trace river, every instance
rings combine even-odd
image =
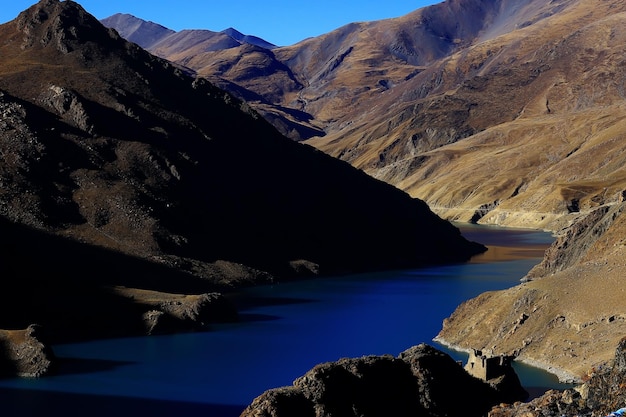
[[[232,296],[241,311],[241,321],[233,324],[217,325],[207,332],[107,340],[54,346],[55,353],[62,361],[59,375],[36,380],[22,379],[0,379],[0,415],[53,415],[128,416],[132,415],[177,416],[193,413],[219,417],[237,416],[257,395],[270,388],[287,385],[318,363],[373,354],[396,354],[425,341],[445,351],[431,340],[440,331],[442,320],[451,314],[458,304],[485,291],[508,288],[519,283],[519,279],[540,260],[543,252],[553,238],[548,234],[535,231],[463,226],[463,232],[468,238],[487,244],[491,250],[465,264],[326,278],[251,288]],[[555,377],[537,369],[516,365],[523,384],[534,394],[548,387],[561,387]],[[445,350],[457,359],[464,360],[466,355]]]

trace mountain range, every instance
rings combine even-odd
[[[319,37],[308,39],[292,46],[261,50],[246,44],[233,48],[199,53],[189,45],[181,44],[173,51],[152,49],[153,53],[187,66],[208,79],[222,78],[271,121],[287,132],[287,122],[276,117],[279,112],[299,118],[308,128],[302,136],[292,131],[294,139],[309,139],[309,143],[428,202],[436,212],[459,221],[482,220],[489,223],[559,229],[564,214],[614,201],[626,185],[626,178],[620,173],[619,144],[602,151],[616,156],[613,168],[595,167],[585,179],[568,178],[579,160],[597,159],[595,141],[604,143],[620,121],[624,79],[621,51],[624,35],[619,23],[625,8],[620,1],[524,0],[465,0],[445,2],[418,10],[401,18],[351,24]],[[453,179],[447,168],[452,158],[460,160]]]
[[[154,56],[102,24],[73,1],[42,0],[0,28],[0,185],[0,268],[6,286],[0,296],[0,328],[24,328],[33,322],[43,325],[55,341],[132,334],[143,328],[155,329],[154,317],[169,321],[209,321],[201,316],[214,295],[197,298],[202,293],[301,277],[463,261],[486,248],[463,238],[457,228],[433,214],[425,204],[401,191],[311,147],[285,138],[250,106],[179,65]],[[189,303],[188,311],[178,310]]]
[[[545,260],[524,278],[525,283],[508,291],[487,294],[461,306],[445,325],[439,340],[467,349],[474,348],[517,354],[520,359],[581,379],[590,367],[611,359],[616,345],[626,330],[620,299],[626,289],[621,272],[626,268],[626,226],[622,216],[626,191],[625,91],[626,3],[618,0],[448,0],[395,19],[350,24],[329,33],[290,46],[267,49],[247,44],[216,51],[200,52],[185,44],[174,50],[150,51],[184,66],[244,99],[286,136],[311,145],[427,202],[436,213],[449,220],[541,229],[553,232],[558,238]]]
[[[2,296],[1,327],[16,328],[39,320],[67,338],[141,328],[141,319],[156,308],[142,291],[155,290],[171,301],[174,293],[196,293],[329,272],[347,272],[462,260],[484,249],[461,238],[457,230],[428,210],[452,220],[544,229],[555,233],[557,241],[518,287],[469,299],[445,322],[439,340],[459,348],[509,354],[578,381],[593,367],[611,360],[626,327],[626,316],[621,312],[626,254],[625,91],[626,4],[617,0],[449,0],[396,19],[352,24],[284,48],[236,32],[174,31],[124,14],[105,19],[109,30],[73,1],[43,0],[0,28],[0,154],[1,273],[9,284]],[[160,314],[175,316],[160,304]],[[115,305],[115,315],[101,314]]]

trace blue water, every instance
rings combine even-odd
[[[209,416],[237,416],[251,400],[269,388],[287,385],[318,363],[371,354],[397,354],[413,345],[423,342],[430,343],[441,327],[442,320],[451,314],[458,304],[485,291],[512,287],[540,258],[541,251],[552,239],[548,234],[530,231],[515,231],[481,227],[463,229],[466,236],[493,246],[493,253],[499,253],[496,247],[507,246],[522,249],[522,255],[510,250],[495,259],[484,257],[467,264],[402,271],[346,276],[252,288],[233,296],[241,311],[241,323],[214,326],[210,332],[109,340],[55,346],[55,352],[62,360],[61,374],[37,380],[16,379],[0,380],[0,402],[3,415],[56,414],[61,411],[66,415],[134,415],[138,412],[165,416],[199,412]],[[518,370],[525,386],[558,387],[556,379],[541,371],[521,366]],[[462,354],[451,352],[458,359],[464,359]]]

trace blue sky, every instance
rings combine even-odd
[[[208,29],[218,32],[231,26],[245,34],[258,36],[270,42],[281,46],[293,44],[308,37],[317,36],[330,31],[351,22],[377,20],[394,17],[398,17],[425,6],[441,2],[443,0],[320,0],[314,1],[280,0],[151,0],[81,0],[77,1],[89,12],[100,19],[119,12],[132,14],[140,18],[158,23],[175,30],[190,29]],[[37,0],[4,0],[0,11],[0,24],[14,19],[20,12],[37,2]]]

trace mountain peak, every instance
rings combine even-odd
[[[231,27],[230,27],[222,31],[222,33],[227,35],[241,43],[245,43],[261,47],[267,49],[273,49],[277,46],[263,39],[255,36],[250,35],[246,35]]]
[[[175,34],[176,32],[159,24],[141,19],[135,16],[128,14],[118,13],[102,20],[101,23],[107,27],[114,28],[124,38],[139,45],[143,48],[148,49],[168,36]]]
[[[230,27],[222,31],[224,33],[236,39],[240,38],[245,36],[245,35],[234,28],[232,27]]]
[[[20,14],[15,21],[17,28],[24,35],[22,49],[40,46],[45,48],[52,45],[65,54],[76,49],[77,45],[90,41],[102,42],[106,38],[118,37],[102,26],[98,20],[87,12],[77,3],[70,0],[63,1],[55,0],[42,0]]]

